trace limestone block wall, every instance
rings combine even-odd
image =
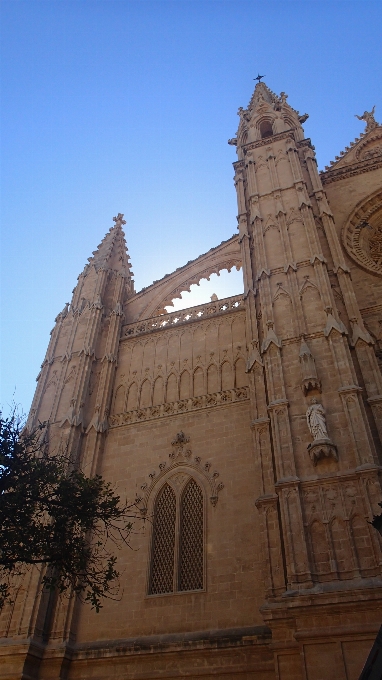
[[[132,550],[125,549],[118,559],[123,571],[121,582],[124,594],[120,602],[106,602],[101,617],[81,607],[76,641],[115,639],[138,635],[162,634],[186,631],[228,628],[262,623],[259,609],[264,597],[261,575],[259,524],[258,513],[254,504],[254,462],[251,447],[251,434],[248,427],[249,406],[247,401],[130,425],[112,428],[108,436],[100,472],[117,487],[119,493],[133,499],[145,495],[143,488],[151,488],[153,475],[159,480],[153,485],[147,501],[146,523],[137,526],[137,535],[133,537]],[[158,492],[169,476],[170,480],[180,472],[194,476],[205,494],[205,587],[201,592],[148,595],[153,503]],[[190,456],[174,462],[170,457],[173,451],[171,443],[181,429],[189,438]],[[211,487],[208,479],[215,473],[219,474],[217,480],[222,486],[216,503],[211,502]]]
[[[245,366],[247,355],[245,333],[245,313],[243,309],[220,317],[167,330],[162,330],[135,338],[128,338],[129,327],[125,327],[120,346],[113,396],[111,424],[116,424],[120,421],[112,418],[116,415],[183,401],[185,409],[200,407],[204,402],[200,399],[205,395],[218,394],[247,386],[248,382]],[[231,398],[227,393],[226,398],[231,400],[237,397],[237,393],[231,393]],[[171,408],[166,407],[161,413],[171,413]]]

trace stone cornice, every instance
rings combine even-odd
[[[296,141],[295,139],[294,130],[288,130],[274,135],[271,137],[269,137],[243,145],[242,148],[245,155],[249,151],[259,147],[268,146],[274,142],[290,138]]]
[[[235,170],[239,170],[245,167],[245,165],[244,160],[238,160],[233,163],[233,166]]]
[[[361,312],[362,317],[380,313],[382,312],[382,304],[377,304],[379,305],[376,305],[365,308],[360,309],[360,314]]]
[[[355,163],[346,167],[329,169],[329,170],[320,172],[320,177],[324,186],[331,183],[367,172],[375,170],[382,167],[382,156],[369,159]]]
[[[204,649],[234,647],[245,647],[262,644],[267,645],[271,642],[272,636],[271,630],[266,625],[237,628],[211,630],[157,635],[141,636],[129,638],[73,644],[67,647],[66,656],[72,659],[82,659],[120,657],[135,655],[144,655],[178,650],[183,652]],[[184,596],[188,593],[177,593],[172,596]],[[193,594],[193,598],[198,595]]]
[[[161,405],[142,408],[136,410],[115,415],[109,417],[109,424],[110,428],[149,421],[160,418],[182,414],[192,411],[204,409],[213,407],[224,406],[249,400],[249,387],[241,387],[201,396],[162,404]]]

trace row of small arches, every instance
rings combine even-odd
[[[257,138],[266,139],[285,130],[295,128],[296,124],[290,117],[284,116],[281,119],[271,115],[258,121],[257,121],[255,129]],[[241,134],[238,142],[242,145],[248,143],[248,129],[244,129]]]
[[[218,392],[248,385],[248,377],[245,371],[245,362],[243,358],[238,358],[233,367],[229,361],[224,361],[219,367],[214,363],[210,364],[206,370],[199,366],[192,373],[186,369],[179,375],[172,373],[165,379],[160,375],[152,382],[148,377],[139,384],[135,381],[131,383],[127,389],[123,384],[118,387],[115,394],[113,409],[114,414],[132,411],[138,408],[145,408],[162,404]]]

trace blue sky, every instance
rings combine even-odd
[[[292,106],[311,115],[304,127],[316,147],[320,169],[363,130],[363,124],[353,117],[376,104],[376,118],[382,121],[381,74],[382,42],[380,38],[382,5],[379,1],[291,0],[262,2],[241,0],[99,0],[2,0],[2,74],[2,230],[1,253],[2,281],[2,375],[0,401],[5,407],[13,398],[28,411],[35,387],[35,381],[55,317],[70,297],[76,278],[119,211],[125,213],[127,240],[138,290],[231,236],[236,230],[236,199],[232,180],[235,151],[226,141],[237,132],[237,108],[248,104],[254,85],[253,78],[260,72],[274,92],[287,91]],[[216,291],[220,297],[240,291],[240,275],[225,276],[199,291],[203,298],[190,298],[191,305]]]

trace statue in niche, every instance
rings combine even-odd
[[[336,461],[338,461],[337,447],[329,438],[327,428],[324,408],[321,403],[318,402],[316,398],[312,398],[311,404],[307,410],[306,415],[307,423],[312,436],[313,436],[313,442],[308,445],[307,449],[314,466],[316,466],[318,461],[323,458],[331,457]]]
[[[370,112],[365,111],[362,116],[358,116],[356,113],[355,116],[357,119],[362,120],[366,122],[366,126],[365,131],[367,132],[377,127],[378,127],[378,123],[376,121],[374,116],[374,112],[376,108],[374,104],[372,111]]]
[[[316,440],[329,439],[327,429],[326,423],[325,412],[324,408],[321,403],[318,402],[316,398],[311,399],[311,404],[306,413],[307,423],[310,431],[315,441]]]

